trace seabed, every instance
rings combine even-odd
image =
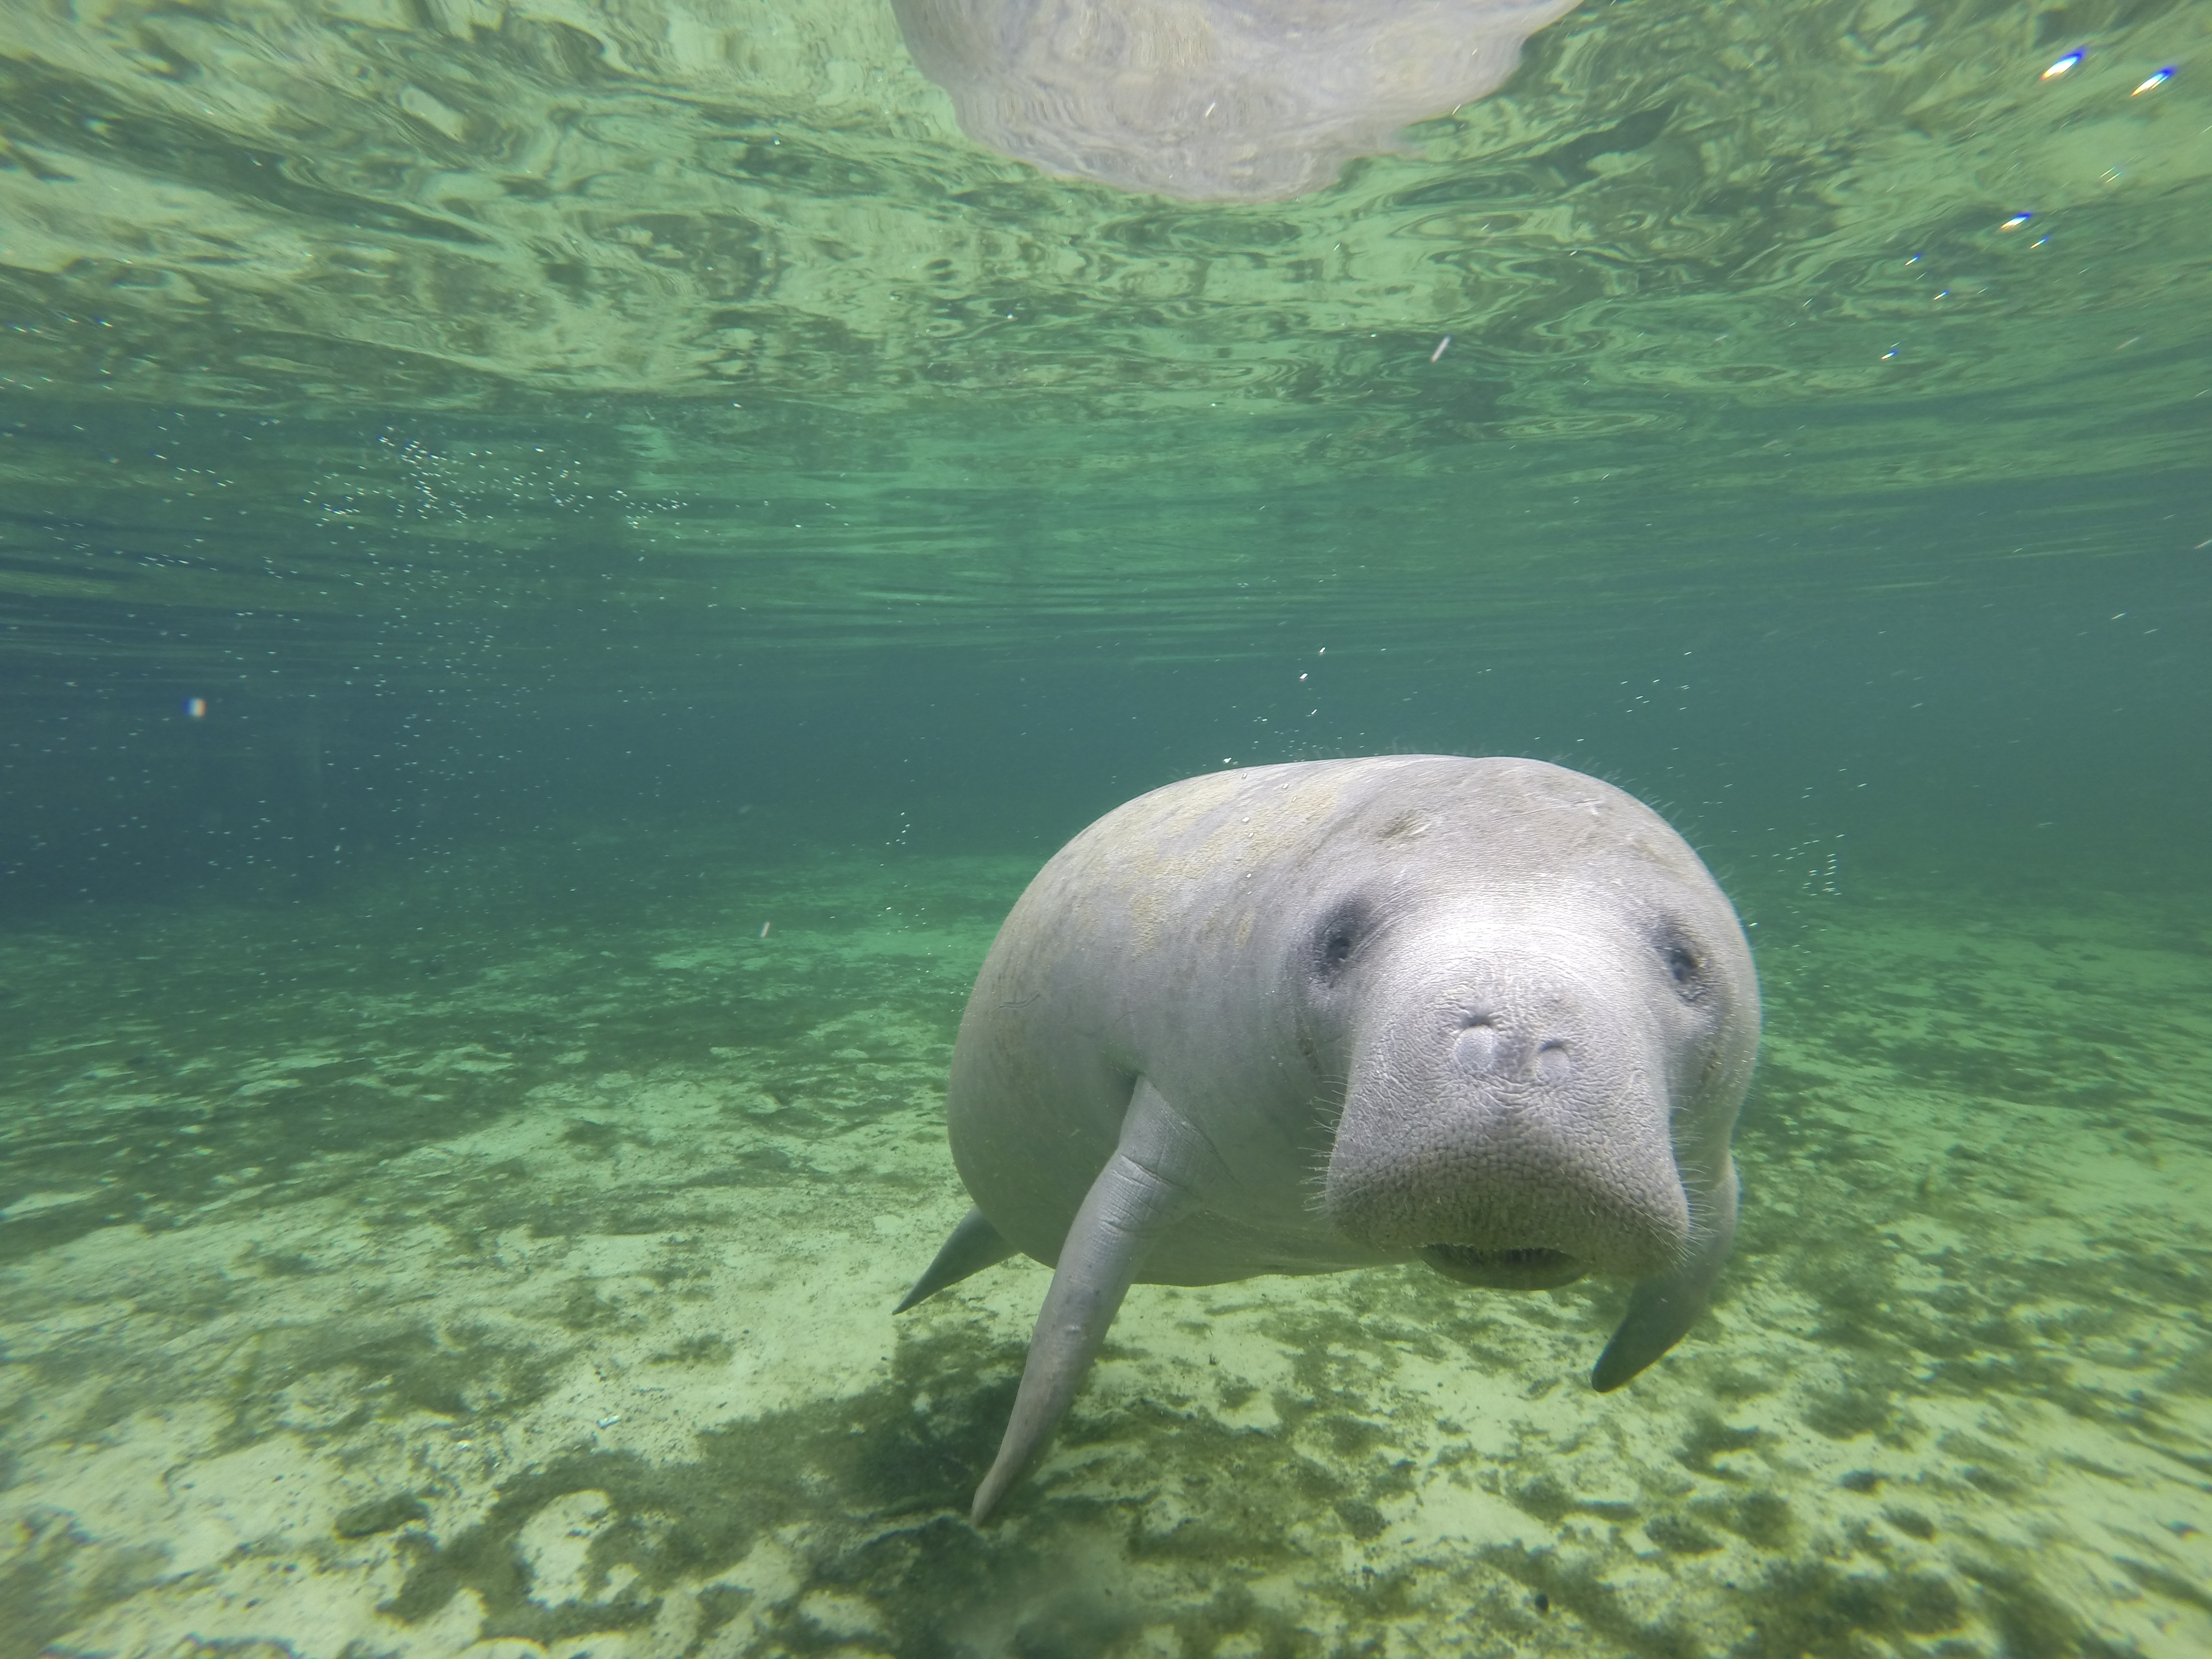
[[[2212,1653],[2212,906],[2072,890],[1732,888],[1756,920],[1769,1032],[1737,1147],[1747,1190],[1743,1229],[1717,1310],[1670,1358],[1621,1394],[1595,1396],[1585,1379],[1623,1299],[1607,1284],[1520,1297],[1465,1291],[1419,1267],[1133,1294],[1050,1460],[982,1533],[964,1515],[1002,1426],[1045,1271],[1010,1262],[894,1321],[890,1310],[965,1205],[941,1134],[940,1087],[966,986],[1030,861],[912,856],[718,870],[710,848],[583,842],[422,868],[307,898],[90,911],[0,940],[9,1094],[0,1132],[0,1655],[667,1659],[672,1656],[1637,1656],[1638,1659],[2002,1659]]]

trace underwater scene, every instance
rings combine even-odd
[[[2212,1631],[2212,13],[2192,0],[0,0],[0,1659],[2203,1659]]]

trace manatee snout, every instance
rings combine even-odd
[[[1431,1267],[1461,1281],[1496,1288],[1548,1288],[1594,1272],[1643,1279],[1668,1271],[1689,1248],[1690,1209],[1668,1139],[1670,1114],[1656,1035],[1620,1016],[1623,1000],[1606,982],[1524,959],[1492,971],[1480,989],[1456,984],[1439,993],[1409,988],[1393,1000],[1400,1012],[1355,1042],[1352,1071],[1325,1176],[1323,1205],[1331,1225],[1364,1245],[1418,1250]]]

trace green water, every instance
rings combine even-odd
[[[1596,4],[1533,36],[1514,79],[1294,201],[1210,205],[1048,178],[969,140],[878,5],[689,0],[0,1],[0,1657],[65,1656],[1435,1656],[1663,1659],[2195,1659],[2212,1648],[2212,12],[2201,5]],[[1008,904],[1052,849],[1123,799],[1222,765],[1393,750],[1537,755],[1605,776],[1656,805],[1702,852],[1752,927],[1767,1031],[1736,1143],[1745,1215],[1713,1313],[1627,1390],[1587,1388],[1624,1288],[1483,1295],[1417,1268],[1133,1293],[1049,1459],[981,1532],[966,1504],[999,1439],[1046,1273],[1012,1261],[894,1321],[888,1312],[966,1206],[942,1133],[943,1078],[966,989]]]

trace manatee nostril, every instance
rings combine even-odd
[[[1455,1042],[1455,1057],[1462,1066],[1471,1072],[1487,1073],[1497,1068],[1499,1053],[1499,1034],[1495,1026],[1486,1020],[1478,1019],[1468,1022]]]
[[[1573,1073],[1574,1062],[1569,1046],[1563,1041],[1551,1040],[1540,1044],[1535,1059],[1535,1073],[1540,1081],[1553,1085],[1565,1083]]]

